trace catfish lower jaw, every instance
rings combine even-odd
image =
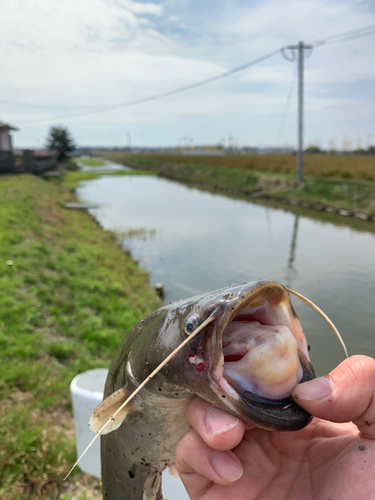
[[[235,402],[236,410],[240,414],[242,419],[249,422],[258,427],[278,431],[295,431],[304,428],[313,418],[308,412],[295,403],[291,396],[280,399],[271,399],[256,394],[243,388],[242,386],[229,382],[238,395],[240,399]],[[305,358],[304,354],[299,352],[299,357],[301,366],[303,373],[300,383],[315,379],[315,372],[310,362]]]
[[[259,427],[271,430],[280,431],[296,431],[302,429],[311,422],[313,417],[305,410],[296,404],[292,397],[283,398],[278,400],[266,398],[245,390],[241,386],[233,385],[241,400],[236,403],[243,420],[247,420]],[[315,378],[315,374],[314,369],[309,361],[305,357],[303,353],[299,353],[300,362],[303,372],[301,383]]]
[[[230,380],[224,379],[227,383],[236,394],[237,398],[230,398],[235,409],[235,413],[244,421],[261,428],[274,431],[279,431],[283,432],[300,430],[310,423],[313,417],[305,410],[295,403],[294,399],[290,396],[277,399],[273,399],[265,397],[248,390],[240,384]],[[315,378],[315,373],[310,361],[306,359],[305,355],[299,351],[298,354],[302,376],[299,383],[306,382]]]
[[[313,417],[305,410],[296,404],[291,397],[280,400],[272,400],[260,397],[253,394],[248,394],[244,393],[242,395],[242,403],[240,412],[244,421],[248,421],[257,427],[272,431],[286,432],[295,431],[302,429],[310,423]]]

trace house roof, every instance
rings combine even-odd
[[[2,131],[8,130],[12,130],[16,131],[20,129],[6,122],[0,120],[0,130],[4,130]]]

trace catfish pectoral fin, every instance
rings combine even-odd
[[[95,408],[89,422],[90,429],[96,433],[98,433],[108,420],[112,420],[103,432],[103,434],[107,434],[118,428],[130,414],[134,412],[132,407],[130,405],[125,407],[113,418],[112,416],[130,395],[132,391],[126,387],[121,388],[109,396]]]
[[[161,482],[162,476],[162,471],[156,470],[158,469],[151,468],[148,476],[145,482],[143,489],[143,500],[162,500]]]
[[[179,479],[180,477],[174,462],[173,462],[169,464],[168,469],[169,473],[171,476],[176,478]]]

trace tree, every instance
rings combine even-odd
[[[49,135],[47,139],[47,148],[51,150],[56,150],[58,153],[58,160],[61,161],[67,158],[69,153],[73,151],[76,147],[70,135],[69,131],[65,127],[61,126],[52,126],[49,131]]]
[[[319,147],[315,146],[309,146],[305,151],[305,153],[310,154],[319,154],[321,153],[321,149]]]

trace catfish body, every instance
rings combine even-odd
[[[215,405],[249,423],[268,430],[291,431],[301,429],[311,421],[311,416],[293,402],[289,393],[296,384],[314,377],[314,371],[309,361],[307,343],[299,321],[284,286],[270,280],[261,280],[235,285],[166,306],[156,311],[140,323],[128,334],[119,348],[110,367],[105,387],[104,400],[94,412],[90,425],[96,432],[122,403],[179,344],[210,316],[213,320],[187,345],[172,358],[116,418],[108,434],[102,436],[101,446],[103,498],[110,500],[161,500],[161,473],[174,459],[175,445],[188,429],[184,416],[187,403],[194,395],[198,395]]]

